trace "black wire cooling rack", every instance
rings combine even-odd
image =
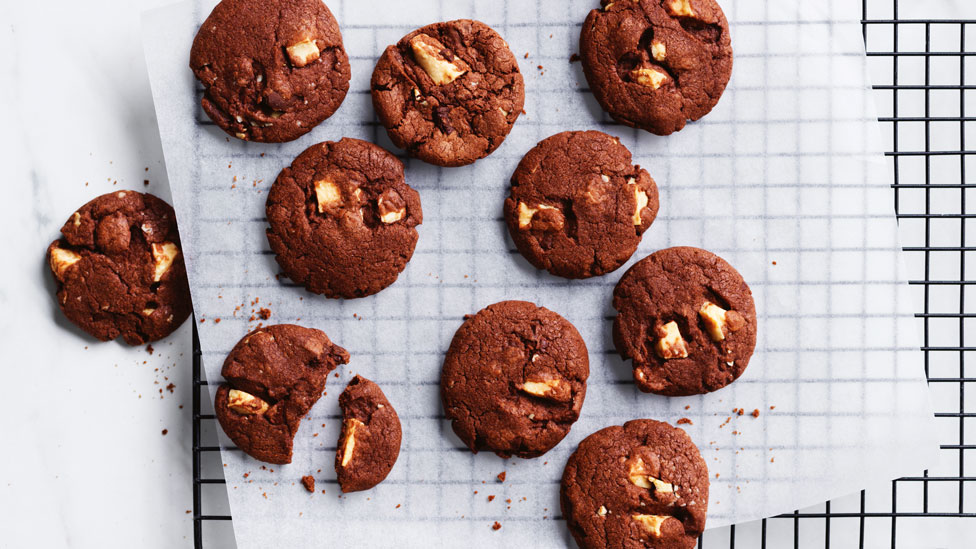
[[[922,327],[924,362],[940,428],[942,462],[938,474],[927,471],[809,509],[743,525],[708,531],[699,542],[700,549],[747,547],[775,548],[962,547],[976,546],[976,521],[959,521],[976,518],[976,491],[966,487],[976,481],[976,475],[967,474],[967,464],[976,467],[976,443],[967,443],[967,432],[976,428],[965,421],[976,416],[976,410],[967,410],[966,389],[976,378],[966,372],[966,354],[976,352],[976,346],[967,344],[967,319],[976,319],[976,313],[966,313],[967,287],[976,283],[967,279],[967,261],[976,255],[976,234],[967,240],[967,220],[976,216],[967,212],[967,194],[976,191],[976,183],[967,183],[967,163],[976,153],[966,146],[967,123],[976,122],[976,116],[966,116],[967,92],[976,93],[976,84],[967,84],[967,63],[976,60],[976,48],[967,48],[967,30],[976,45],[976,20],[899,19],[898,0],[862,0],[862,27],[882,123],[890,148],[886,155],[892,164],[894,205],[904,241],[914,290],[921,296],[922,311],[916,314]],[[201,366],[201,354],[197,330],[193,332],[193,518],[195,547],[234,546],[214,419]],[[976,82],[975,66],[968,79]]]

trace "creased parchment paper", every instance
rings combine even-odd
[[[337,114],[292,144],[264,145],[229,139],[199,109],[200,90],[187,65],[192,38],[215,2],[193,0],[145,14],[144,41],[168,174],[181,228],[208,380],[219,383],[222,361],[233,344],[260,321],[251,311],[265,306],[272,312],[265,324],[291,322],[321,329],[352,353],[352,363],[339,369],[296,437],[293,464],[264,468],[220,438],[236,538],[241,547],[354,546],[439,547],[475,546],[562,547],[573,545],[559,511],[558,484],[566,459],[583,437],[603,427],[639,417],[693,421],[683,426],[701,449],[711,473],[710,528],[786,512],[858,490],[872,482],[920,472],[933,461],[936,445],[909,294],[899,254],[889,181],[869,90],[856,2],[813,3],[796,0],[721,1],[731,23],[735,60],[732,81],[714,112],[673,136],[661,138],[612,123],[589,94],[579,65],[568,60],[577,49],[580,24],[596,1],[328,1],[341,26],[352,65],[351,90]],[[417,26],[457,18],[477,18],[499,31],[515,52],[526,80],[526,113],[496,153],[465,168],[439,169],[405,157],[407,181],[421,193],[425,217],[416,253],[397,283],[376,296],[350,301],[326,300],[281,278],[265,237],[264,199],[278,172],[309,145],[346,136],[370,140],[398,153],[374,119],[368,81],[381,50]],[[504,299],[527,299],[557,311],[576,325],[590,348],[591,376],[581,418],[558,448],[535,460],[502,460],[490,453],[472,454],[454,437],[437,397],[442,358],[463,315]],[[616,356],[611,339],[611,291],[626,267],[657,249],[675,245],[699,246],[720,254],[738,268],[754,291],[761,329],[756,353],[744,376],[730,387],[706,396],[675,398],[641,394],[633,386],[630,367]],[[661,213],[629,265],[601,278],[569,282],[537,271],[516,253],[502,222],[501,209],[511,174],[522,155],[538,141],[560,131],[594,128],[618,136],[661,187]],[[400,414],[405,434],[400,457],[389,478],[375,490],[339,497],[332,463],[340,424],[336,397],[356,372],[378,382]],[[320,489],[310,496],[297,481],[311,473]]]

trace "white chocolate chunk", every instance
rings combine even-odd
[[[657,89],[669,78],[667,74],[654,68],[643,68],[630,71],[630,75],[633,81],[641,85]]]
[[[268,403],[256,396],[246,392],[235,389],[231,389],[228,394],[227,406],[232,410],[243,415],[253,415],[251,414],[262,415],[269,409]]]
[[[636,204],[635,211],[633,217],[633,223],[636,227],[642,224],[642,211],[647,206],[649,201],[646,193],[634,184],[634,193]]]
[[[725,340],[725,335],[726,317],[727,311],[718,306],[713,303],[706,301],[701,307],[698,313],[705,324],[707,331],[712,340],[716,342],[720,342]]]
[[[160,281],[163,275],[168,271],[179,252],[178,246],[171,242],[163,242],[162,244],[152,243],[152,252],[155,265],[153,278],[154,282]]]
[[[50,267],[58,280],[64,280],[64,276],[67,269],[73,265],[81,259],[80,255],[70,250],[55,247],[51,249],[49,260]]]
[[[633,520],[637,521],[644,530],[654,538],[659,538],[662,534],[661,527],[664,522],[672,517],[664,515],[654,515],[634,514],[632,516]]]
[[[386,201],[382,195],[378,200],[377,205],[380,215],[381,222],[387,224],[393,223],[402,219],[405,215],[406,207],[401,207],[397,209],[387,200]]]
[[[465,68],[459,67],[460,61],[455,55],[454,60],[448,60],[444,58],[441,52],[447,49],[438,40],[425,34],[420,34],[411,39],[411,47],[415,59],[432,79],[436,85],[444,85],[452,82],[467,72]]]
[[[547,209],[552,210],[558,209],[555,207],[543,204],[539,204],[536,208],[531,208],[521,201],[518,206],[519,228],[521,229],[525,229],[529,227],[533,217],[538,211]]]
[[[669,13],[674,16],[695,17],[696,14],[692,8],[690,0],[670,0],[666,6]]]
[[[320,213],[324,212],[328,209],[337,206],[341,201],[341,194],[337,185],[327,180],[319,180],[314,183],[314,187],[318,206],[318,210]]]
[[[657,334],[659,338],[655,346],[656,353],[663,359],[686,358],[688,355],[688,350],[685,342],[680,333],[679,327],[676,322],[671,321],[661,327]]]
[[[651,52],[653,59],[660,62],[666,59],[667,52],[666,47],[664,43],[657,40],[653,40],[651,46]]]
[[[291,45],[286,48],[287,53],[292,63],[295,67],[301,68],[319,59],[320,55],[320,51],[315,41],[310,38],[306,38],[301,41]]]
[[[355,448],[355,433],[357,429],[365,425],[360,420],[352,418],[345,422],[345,439],[343,443],[343,454],[341,462],[341,467],[346,467],[352,459]]]

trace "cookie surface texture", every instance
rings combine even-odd
[[[556,313],[525,301],[503,301],[489,306],[466,319],[455,335],[446,356],[441,377],[441,396],[445,412],[457,436],[474,452],[487,449],[503,457],[516,456],[527,458],[540,456],[560,442],[578,418],[585,395],[589,366],[585,343],[573,325]]]
[[[693,549],[705,526],[708,502],[709,483],[707,467],[698,449],[684,431],[662,422],[639,418],[619,426],[607,427],[585,438],[569,459],[563,473],[560,496],[562,513],[573,536],[581,549]]]
[[[657,215],[659,202],[657,186],[647,171],[631,163],[631,153],[614,137],[598,131],[561,132],[540,142],[523,157],[511,179],[511,192],[504,204],[504,216],[511,236],[521,254],[534,266],[558,276],[577,279],[601,275],[619,268],[630,258]]]
[[[332,298],[355,298],[374,294],[393,283],[411,258],[418,239],[417,226],[423,221],[419,194],[405,183],[402,163],[395,156],[374,144],[355,139],[345,138],[338,142],[327,142],[314,145],[299,155],[290,166],[281,172],[269,192],[265,210],[270,226],[266,234],[278,263],[289,278],[312,292]]]
[[[338,24],[329,9],[321,0],[223,0],[214,9],[198,31],[191,48],[190,67],[205,89],[201,102],[203,109],[213,122],[227,133],[240,139],[261,142],[281,142],[293,140],[308,132],[338,109],[348,90],[351,72]]]
[[[240,340],[226,358],[221,373],[226,381],[216,391],[214,406],[216,416],[223,430],[240,449],[254,458],[269,463],[282,464],[291,463],[293,440],[303,418],[322,395],[329,373],[339,365],[349,363],[349,353],[335,344],[320,330],[289,324],[279,324],[256,329]]]
[[[580,37],[580,51],[585,77],[601,107],[619,122],[660,135],[667,135],[683,128],[689,120],[697,120],[709,113],[718,102],[731,76],[733,60],[728,22],[718,3],[713,0],[602,0],[601,8],[590,11],[583,25]]]
[[[342,411],[343,425],[337,447],[335,467],[341,492],[353,492],[373,488],[387,477],[394,465],[399,454],[402,435],[401,426],[398,415],[378,385],[367,379],[357,375],[350,382],[339,398],[339,404]]]
[[[138,345],[164,338],[178,328],[191,313],[191,300],[174,210],[170,205],[155,196],[132,191],[118,191],[97,197],[73,213],[61,229],[62,237],[50,244],[47,250],[48,263],[57,284],[57,301],[65,316],[89,334],[104,342],[121,336],[129,345]]]
[[[619,281],[614,291],[613,306],[618,312],[613,325],[613,336],[617,351],[625,359],[631,359],[636,384],[641,391],[672,396],[702,394],[717,390],[733,382],[745,371],[756,345],[757,317],[751,290],[738,272],[723,259],[707,251],[691,247],[676,247],[655,252],[632,266]]]
[[[375,111],[393,143],[412,156],[439,166],[460,166],[469,164],[492,153],[505,139],[522,110],[524,102],[524,83],[515,57],[502,37],[487,25],[474,20],[457,20],[431,24],[407,34],[396,44],[388,47],[377,62],[371,79],[372,98]]]

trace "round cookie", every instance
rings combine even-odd
[[[668,135],[683,128],[688,120],[698,120],[712,110],[719,100],[730,78],[733,60],[728,23],[716,0],[601,0],[601,9],[591,11],[583,24],[580,39],[580,51],[585,77],[601,107],[619,122],[660,135]]]
[[[345,493],[370,489],[385,480],[395,463],[399,454],[402,434],[400,421],[396,412],[378,385],[367,379],[356,375],[339,397],[339,405],[342,411],[343,426],[337,446],[335,468],[340,489]]]
[[[175,331],[191,313],[191,301],[174,209],[156,196],[132,191],[118,191],[97,197],[74,212],[61,229],[62,237],[50,244],[47,250],[48,263],[57,283],[57,301],[66,318],[103,342],[122,336],[129,345],[138,345],[160,339]]]
[[[302,419],[322,395],[329,373],[340,364],[349,363],[349,353],[335,344],[320,330],[287,324],[281,324],[259,328],[249,333],[236,344],[225,360],[220,374],[227,380],[216,391],[214,406],[215,414],[223,430],[238,447],[250,456],[268,463],[282,464],[291,463],[293,440]]]
[[[446,416],[451,420],[454,432],[474,452],[487,448],[502,457],[514,455],[525,458],[537,457],[547,452],[563,439],[578,418],[585,395],[589,366],[585,343],[572,324],[554,312],[525,301],[504,301],[486,307],[473,316],[468,316],[455,335],[446,356],[441,377],[441,396]]]
[[[308,132],[336,111],[347,93],[351,72],[338,24],[329,9],[321,0],[221,0],[201,26],[193,42],[190,55],[190,67],[205,89],[201,102],[204,112],[224,131],[240,139],[261,142],[281,142],[294,140]]]
[[[270,227],[266,234],[277,261],[287,276],[310,291],[332,298],[355,298],[374,294],[393,283],[412,256],[418,237],[416,228],[423,220],[419,194],[405,183],[402,163],[392,154],[374,144],[356,139],[345,138],[338,142],[327,142],[314,145],[299,155],[290,166],[281,172],[268,193],[266,212]]]
[[[511,236],[521,254],[534,266],[565,278],[584,278],[601,275],[619,268],[632,256],[645,232],[655,219],[659,206],[658,189],[648,172],[631,163],[631,153],[615,138],[599,131],[561,132],[542,141],[524,156],[511,178],[511,192],[504,204],[504,215]]]
[[[751,291],[739,273],[723,259],[707,251],[691,247],[676,247],[658,251],[633,265],[621,278],[614,291],[613,306],[618,312],[613,325],[613,336],[617,351],[625,359],[633,359],[634,380],[641,391],[673,396],[702,394],[717,390],[733,382],[745,371],[756,344],[757,318]]]
[[[639,418],[619,426],[607,427],[586,437],[568,460],[561,482],[561,511],[573,536],[581,549],[629,549],[643,548],[666,549],[693,549],[705,526],[709,487],[707,466],[698,449],[684,431],[662,422]]]
[[[422,161],[441,166],[460,166],[469,164],[492,153],[505,139],[522,110],[524,102],[524,83],[515,57],[504,40],[492,29],[481,22],[470,20],[456,20],[431,24],[407,34],[396,45],[388,46],[377,63],[371,79],[372,98],[375,111],[394,144]]]

